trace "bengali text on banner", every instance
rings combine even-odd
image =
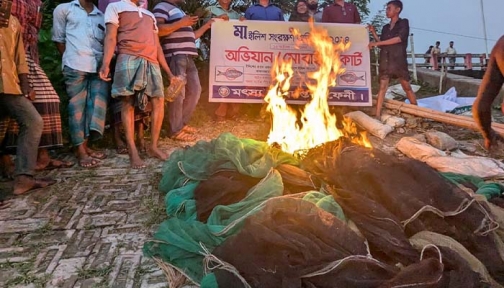
[[[308,37],[310,28],[308,23],[294,22],[238,21],[218,21],[212,24],[212,37],[210,53],[209,98],[211,102],[250,103],[264,103],[263,99],[271,83],[271,69],[275,59],[292,60],[295,76],[291,81],[292,97],[288,99],[288,103],[297,104],[305,103],[310,98],[308,92],[294,93],[307,72],[317,70],[312,48],[306,46],[296,47],[296,37],[290,33],[291,28],[299,29],[302,37]],[[349,50],[342,52],[339,59],[346,71],[338,76],[335,86],[330,88],[328,99],[329,105],[364,106],[372,106],[369,42],[369,38],[367,30],[364,25],[317,23],[314,25],[323,25],[333,43],[346,42],[351,42]]]

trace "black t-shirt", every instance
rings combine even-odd
[[[396,37],[400,37],[401,41],[400,43],[380,47],[380,72],[391,76],[395,76],[399,78],[407,78],[408,73],[407,52],[409,29],[409,23],[408,19],[403,19],[399,18],[392,29],[390,24],[388,24],[383,27],[380,39],[382,41],[388,40]]]

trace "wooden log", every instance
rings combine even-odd
[[[431,109],[417,106],[394,100],[385,99],[384,103],[384,107],[394,110],[398,110],[405,113],[424,118],[460,127],[473,130],[475,131],[479,131],[479,128],[473,118],[464,116],[447,113],[445,113]],[[496,123],[492,123],[492,128],[498,133],[504,136],[504,124]]]

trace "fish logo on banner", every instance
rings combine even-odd
[[[217,66],[216,69],[216,82],[243,82],[244,74],[243,67],[227,67]]]
[[[338,77],[338,86],[346,86],[365,87],[366,85],[366,73],[362,71],[350,71],[343,74]]]

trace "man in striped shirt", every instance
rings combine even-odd
[[[196,129],[187,125],[195,109],[201,94],[201,86],[197,68],[194,62],[194,58],[198,56],[195,40],[201,37],[211,26],[213,20],[207,22],[197,30],[195,32],[192,27],[198,20],[198,16],[188,16],[178,7],[186,1],[184,0],[164,0],[155,6],[153,11],[156,18],[159,30],[159,35],[165,58],[172,72],[176,76],[186,77],[187,83],[180,93],[183,93],[172,102],[168,104],[169,135],[173,140],[189,142],[197,140],[194,135]]]

